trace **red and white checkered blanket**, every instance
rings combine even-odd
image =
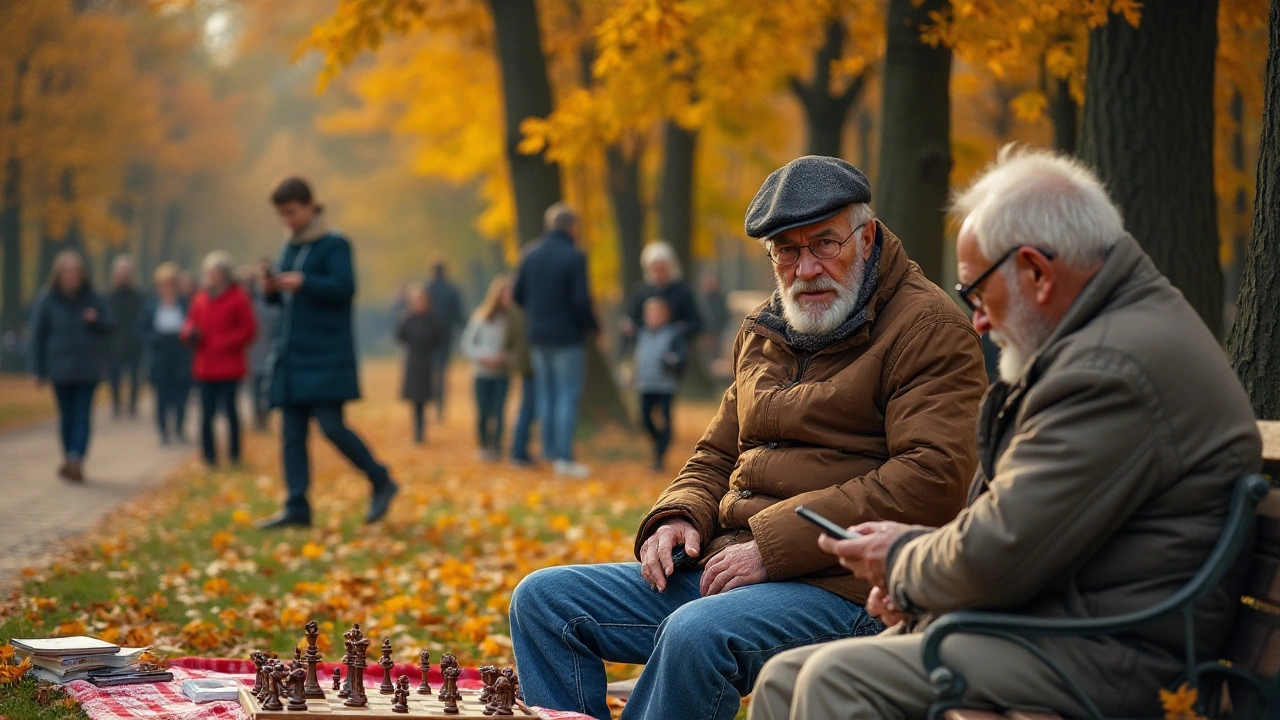
[[[248,686],[253,684],[254,665],[249,661],[199,658],[181,658],[170,662],[169,667],[175,681],[168,683],[156,683],[100,688],[85,681],[75,681],[65,686],[65,690],[80,703],[91,720],[123,720],[163,718],[167,720],[247,720],[247,715],[236,701],[224,701],[195,704],[182,693],[182,683],[187,680],[201,678],[237,677]],[[540,710],[550,720],[591,720],[588,716],[572,712]],[[392,671],[394,676],[409,675],[414,685],[421,681],[421,673],[417,667],[397,664]],[[463,687],[480,687],[479,672],[474,668],[465,668],[459,685]],[[319,666],[327,677],[332,671],[334,663],[323,663]],[[372,679],[381,680],[381,668],[370,668]],[[443,682],[437,669],[433,669],[431,681],[436,684]]]

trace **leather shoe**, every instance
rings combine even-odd
[[[311,527],[311,522],[310,518],[304,517],[293,516],[286,513],[281,513],[257,522],[256,527],[263,530],[290,527]]]
[[[365,522],[369,524],[376,523],[388,513],[392,499],[399,492],[399,487],[395,482],[388,479],[386,483],[373,492],[367,517]]]

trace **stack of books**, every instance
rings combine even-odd
[[[103,686],[172,681],[173,677],[168,672],[142,661],[142,655],[150,648],[135,648],[123,647],[91,637],[77,636],[71,637],[36,639],[14,639],[10,641],[20,659],[30,660],[32,667],[31,673],[39,679],[62,685],[75,680],[86,680],[96,685]]]

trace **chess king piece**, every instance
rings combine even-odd
[[[422,675],[422,680],[417,690],[417,694],[430,695],[432,691],[429,681],[431,651],[423,649],[420,654],[420,668]]]
[[[401,675],[393,693],[393,698],[392,711],[398,713],[409,713],[408,698],[410,693],[408,676]]]
[[[315,620],[311,620],[306,624],[305,629],[307,644],[304,660],[307,674],[304,689],[306,698],[315,699],[324,699],[324,693],[319,683],[317,668],[322,656],[318,649],[317,643],[319,632],[319,627]]]
[[[386,695],[394,693],[394,684],[391,678],[391,673],[394,663],[391,658],[392,650],[392,645],[389,638],[384,638],[381,647],[381,658],[378,663],[383,668],[383,675],[380,687],[380,693]]]
[[[341,697],[342,684],[341,686],[342,673],[341,668],[335,667],[332,674],[332,690]]]
[[[364,679],[363,675],[367,664],[367,651],[371,641],[368,637],[364,636],[359,624],[353,624],[352,628],[343,636],[348,638],[351,643],[353,651],[353,660],[349,677],[351,686],[350,695],[343,704],[349,707],[365,707],[368,701],[363,683]]]
[[[303,711],[307,710],[307,704],[305,694],[305,685],[307,674],[307,670],[300,664],[296,664],[288,674],[288,678],[291,689],[288,701],[287,709],[291,711]]]
[[[458,689],[457,682],[461,672],[459,667],[454,664],[442,670],[444,678],[442,692],[447,697],[444,703],[444,708],[443,712],[446,714],[459,714],[458,702],[462,697]]]
[[[478,701],[485,704],[491,702],[493,685],[498,675],[498,669],[492,665],[486,665],[479,669],[483,685]]]
[[[451,667],[457,667],[458,665],[455,655],[446,653],[441,656],[440,665],[442,676],[445,672],[446,668]],[[439,701],[443,702],[447,701],[448,697],[444,685],[437,697]]]
[[[281,663],[274,662],[268,668],[267,675],[269,683],[261,709],[269,711],[277,711],[285,709],[280,698],[284,680],[288,672]]]

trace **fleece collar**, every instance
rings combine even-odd
[[[311,223],[300,233],[294,234],[286,230],[286,238],[289,243],[299,245],[310,243],[326,236],[329,232],[329,227],[323,216],[322,211],[317,211]]]

